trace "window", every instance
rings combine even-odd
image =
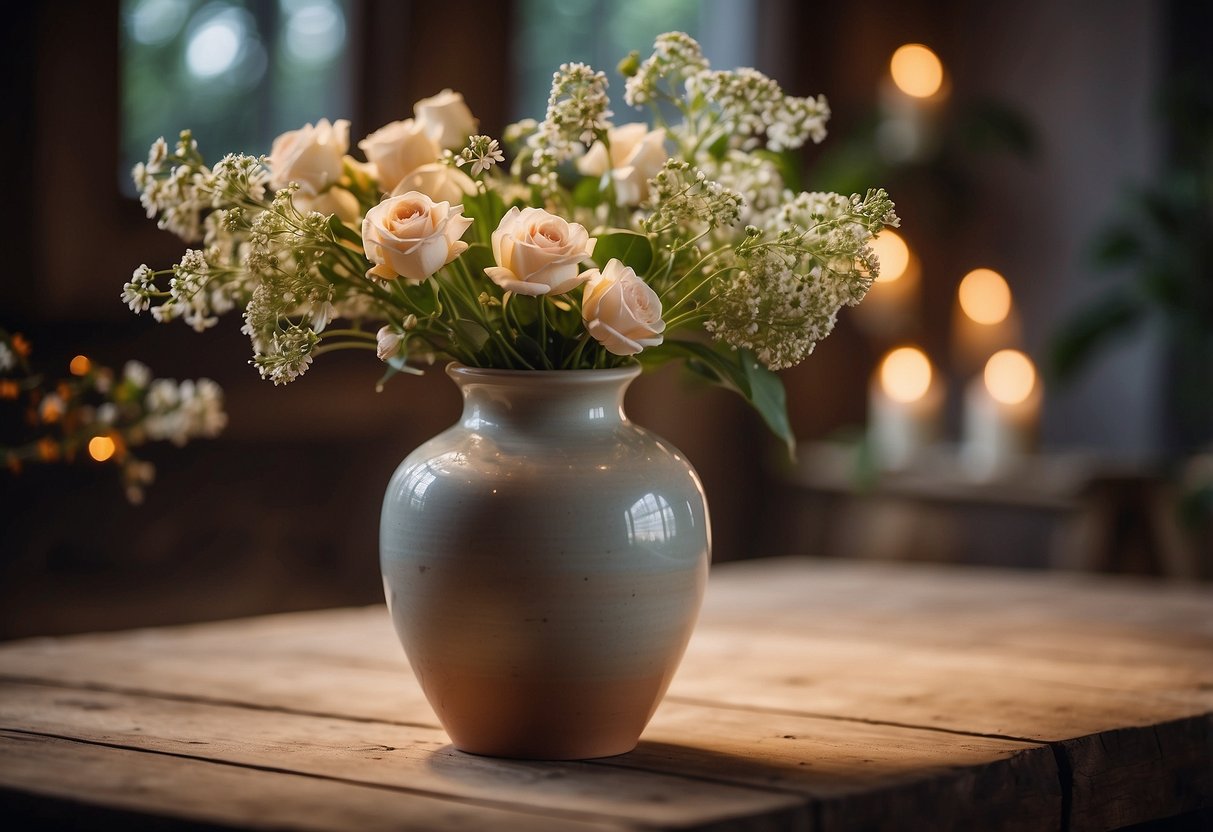
[[[563,62],[580,61],[606,73],[610,82],[616,122],[632,121],[636,117],[622,99],[622,82],[614,68],[632,49],[647,57],[656,36],[667,31],[684,31],[700,41],[712,65],[724,68],[752,65],[755,51],[755,0],[522,0],[515,49],[515,118],[543,119],[554,70]]]
[[[183,126],[192,129],[207,160],[214,160],[228,152],[268,153],[274,136],[320,118],[348,117],[350,109],[350,64],[347,46],[348,1],[340,0],[123,0],[121,9],[122,113],[122,179],[130,192],[128,173],[134,163],[145,158],[149,144],[161,134],[171,140]]]

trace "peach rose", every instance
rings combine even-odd
[[[472,219],[462,216],[462,206],[452,206],[446,202],[435,202],[423,193],[411,191],[385,200],[367,212],[363,222],[362,233],[365,255],[376,265],[367,272],[368,276],[391,280],[400,277],[413,282],[424,281],[467,249],[468,245],[459,239],[472,223]]]
[[[448,88],[434,96],[422,99],[413,106],[417,122],[423,127],[432,140],[443,148],[450,149],[461,148],[469,137],[475,132],[478,123],[467,106],[462,95]]]
[[[505,215],[491,236],[492,250],[497,266],[484,269],[486,273],[499,287],[518,294],[534,296],[565,293],[584,282],[584,277],[579,275],[580,263],[591,256],[596,241],[581,224],[569,222],[540,208],[529,207],[521,210],[514,206]]]
[[[437,162],[420,166],[405,176],[394,189],[393,196],[410,191],[416,191],[426,194],[436,201],[459,202],[467,195],[473,195],[477,192],[475,183],[467,174],[455,167]]]
[[[577,160],[577,168],[583,174],[590,176],[601,176],[609,171],[614,183],[617,204],[623,206],[637,205],[648,196],[648,181],[658,173],[669,156],[665,148],[665,130],[661,128],[650,131],[645,123],[631,123],[608,129],[609,149],[600,141],[593,144],[584,156]]]
[[[375,166],[380,189],[384,192],[392,193],[403,178],[421,166],[438,161],[442,149],[430,136],[422,125],[414,118],[390,123],[370,134],[357,145],[365,154],[369,162]]]
[[[293,201],[296,208],[303,212],[314,211],[327,215],[336,215],[341,221],[352,223],[357,221],[361,213],[358,201],[354,194],[344,188],[338,187],[332,187],[322,193],[314,196],[300,192],[296,194]]]
[[[315,126],[309,123],[299,129],[281,134],[273,142],[268,162],[270,173],[270,186],[275,190],[284,188],[293,181],[300,186],[300,194],[316,196],[339,180],[343,171],[343,157],[349,146],[349,120],[340,119],[332,123],[322,118]]]
[[[634,355],[646,348],[660,345],[663,341],[664,324],[661,303],[656,293],[632,270],[617,259],[611,259],[602,270],[593,269],[584,273],[588,280],[583,294],[582,314],[587,330],[610,353],[621,356]]]

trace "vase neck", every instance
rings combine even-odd
[[[526,371],[479,369],[452,364],[446,370],[459,387],[464,399],[462,422],[464,427],[475,430],[502,428],[548,433],[568,433],[612,428],[627,421],[623,408],[623,399],[628,386],[641,373],[638,366],[607,370],[547,371]]]

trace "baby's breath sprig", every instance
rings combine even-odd
[[[459,166],[470,163],[469,174],[474,177],[488,170],[495,165],[504,161],[504,155],[497,140],[486,135],[474,135],[469,138],[468,145],[454,158],[454,165]]]
[[[139,361],[128,361],[120,375],[80,354],[69,365],[70,376],[56,381],[33,371],[28,360],[32,348],[24,337],[0,329],[0,411],[13,406],[26,411],[24,420],[4,420],[5,424],[24,425],[15,432],[0,437],[0,462],[14,475],[30,464],[68,463],[84,460],[118,468],[128,498],[133,504],[143,501],[145,487],[154,480],[154,466],[137,458],[132,449],[151,441],[168,441],[180,447],[192,439],[217,437],[226,424],[222,389],[209,379],[179,381],[153,377],[151,371]]]

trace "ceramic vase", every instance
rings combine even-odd
[[[631,751],[666,690],[689,640],[705,587],[710,557],[709,519],[702,486],[690,463],[669,443],[629,421],[623,410],[624,393],[640,368],[578,371],[511,371],[450,366],[447,371],[462,392],[464,407],[460,421],[410,454],[397,469],[387,489],[381,520],[381,567],[390,615],[410,664],[438,718],[457,748],[475,754],[530,759],[582,759]]]

